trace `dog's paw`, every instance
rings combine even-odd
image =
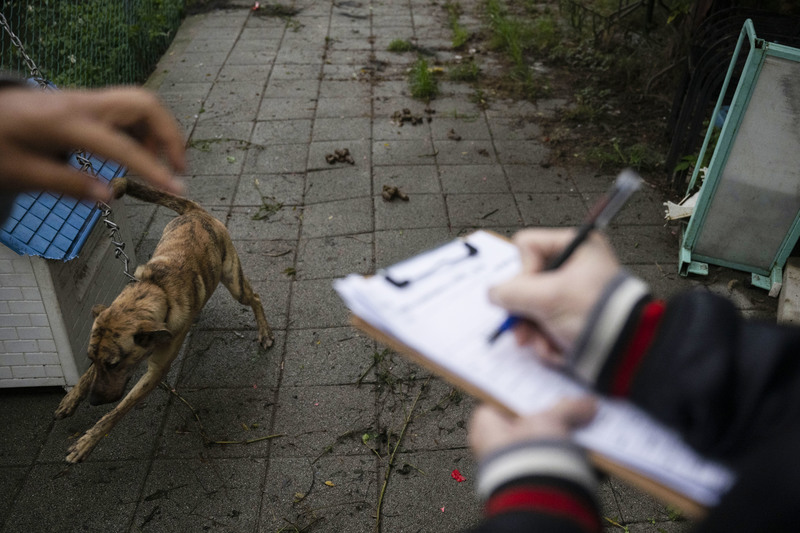
[[[68,396],[63,398],[59,405],[54,413],[54,417],[59,420],[65,418],[72,416],[76,410],[79,402],[74,400]]]
[[[265,349],[269,348],[273,345],[274,339],[274,334],[270,331],[259,331],[258,340],[261,347]]]
[[[68,454],[66,458],[66,462],[73,464],[81,462],[86,458],[97,444],[97,439],[95,438],[87,432],[87,433],[80,437],[68,450]]]

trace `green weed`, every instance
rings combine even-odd
[[[421,100],[431,100],[439,93],[438,83],[426,60],[420,56],[412,67],[409,74],[409,85],[412,97]]]
[[[449,69],[448,74],[449,79],[456,81],[472,82],[478,80],[480,75],[480,69],[474,61],[467,61],[467,62],[456,65]]]
[[[414,45],[406,40],[399,39],[395,39],[390,42],[387,48],[388,51],[396,53],[402,53],[410,51],[414,49]]]
[[[452,49],[461,49],[469,41],[472,36],[471,32],[461,25],[459,21],[462,9],[459,3],[447,1],[444,6],[448,14],[448,23],[453,34],[452,39]]]

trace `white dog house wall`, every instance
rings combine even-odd
[[[118,256],[117,247],[109,236],[112,231],[104,221],[102,208],[90,202],[55,196],[47,192],[21,193],[16,199],[8,219],[0,222],[0,358],[0,388],[39,386],[73,386],[88,366],[87,348],[92,319],[91,308],[98,303],[109,304],[130,279]],[[90,156],[92,174],[104,182],[125,174],[125,169],[113,162]],[[116,201],[111,205],[112,213],[109,218],[121,224],[114,235],[116,242],[132,242],[126,231],[126,217],[123,201]],[[131,265],[136,264],[132,249],[122,253],[129,259]],[[77,156],[73,156],[72,165],[81,169]]]

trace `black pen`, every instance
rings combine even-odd
[[[586,220],[580,227],[577,234],[564,250],[544,267],[543,271],[552,271],[563,265],[577,248],[582,244],[593,230],[605,228],[611,220],[636,190],[640,187],[642,180],[638,174],[630,169],[625,169],[618,175],[612,188],[594,207],[590,212]],[[510,315],[489,338],[489,343],[493,343],[505,332],[511,329],[526,318],[515,315]]]

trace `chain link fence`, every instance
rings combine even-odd
[[[31,77],[30,61],[26,61],[25,52],[40,71],[41,76],[61,87],[98,87],[112,85],[142,83],[151,73],[153,68],[170,43],[181,20],[186,0],[1,0],[0,9],[10,30],[20,40],[17,44],[7,30],[0,26],[0,69],[22,73]]]

